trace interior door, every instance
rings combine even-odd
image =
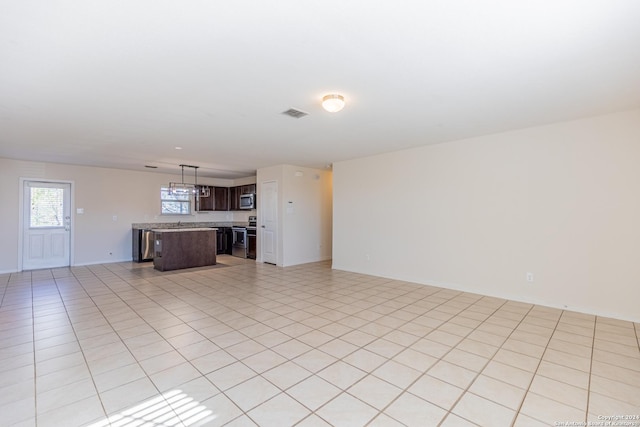
[[[266,263],[277,264],[278,220],[278,211],[277,207],[278,191],[278,185],[277,181],[269,181],[261,183],[261,201],[260,212],[262,216],[261,237],[261,244],[262,260]]]
[[[71,185],[67,183],[24,181],[23,232],[23,245],[22,266],[23,270],[64,267],[70,265],[70,238],[71,232],[70,199]]]

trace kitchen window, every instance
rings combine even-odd
[[[177,193],[171,194],[168,188],[163,187],[161,190],[161,215],[191,215],[191,194],[181,194]]]

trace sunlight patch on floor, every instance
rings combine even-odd
[[[104,420],[92,424],[88,427],[128,427],[145,426],[164,427],[183,426],[188,427],[200,422],[210,421],[216,418],[212,411],[180,390],[172,390],[157,397],[153,398],[131,408],[115,414]]]

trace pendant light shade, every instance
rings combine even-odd
[[[329,112],[337,112],[343,109],[345,105],[344,96],[337,94],[331,94],[323,96],[322,105],[325,110]]]

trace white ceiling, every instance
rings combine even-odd
[[[146,164],[179,174],[179,163],[198,165],[200,176],[235,178],[254,174],[257,168],[280,164],[321,167],[333,162],[412,147],[640,107],[640,2],[636,0],[429,0],[383,1],[367,0],[278,1],[146,0],[0,0],[0,157],[144,170]],[[327,113],[319,107],[322,95],[340,92],[348,103],[340,113]],[[292,107],[310,114],[296,120],[280,113]]]

